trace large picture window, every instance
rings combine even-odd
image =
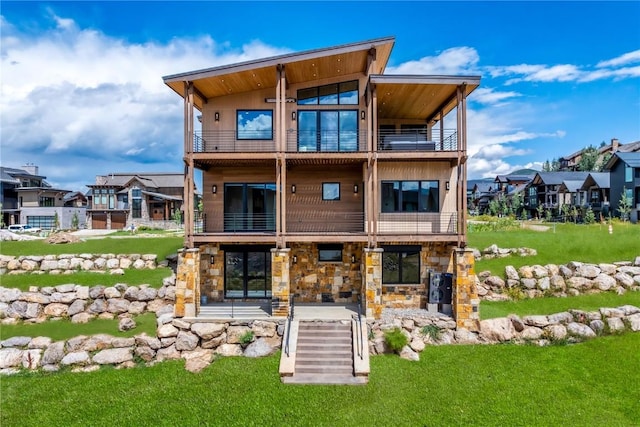
[[[383,284],[420,284],[420,246],[385,246],[383,249]]]
[[[318,258],[320,262],[342,262],[342,254],[343,244],[318,244]]]
[[[298,90],[297,95],[297,101],[298,105],[358,105],[358,80],[337,83],[316,87]]]
[[[334,152],[343,151],[358,151],[358,112],[355,110],[323,110],[321,111],[311,110],[298,111],[298,151],[330,151]]]
[[[381,208],[382,212],[439,212],[439,181],[383,181],[382,184]]]
[[[224,229],[228,232],[234,231],[235,232],[242,231],[246,232],[255,231],[275,231],[275,210],[276,200],[275,193],[276,187],[275,183],[226,183],[224,186]]]
[[[39,198],[39,207],[54,207],[55,205],[55,197],[41,196]]]
[[[237,139],[242,140],[269,140],[273,139],[273,110],[237,110]]]

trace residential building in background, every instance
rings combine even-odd
[[[2,221],[5,226],[16,224],[26,224],[46,230],[61,229],[70,229],[75,226],[83,227],[85,223],[86,210],[82,203],[73,203],[68,196],[73,191],[54,188],[46,180],[46,176],[40,175],[38,166],[33,164],[27,164],[19,168],[0,167],[0,197]]]
[[[620,216],[621,199],[624,194],[629,202],[631,209],[629,213],[629,219],[635,224],[640,218],[640,152],[618,152],[612,156],[605,168],[610,174],[610,186],[611,208],[613,212],[616,216]]]
[[[89,227],[93,229],[105,229],[118,230],[132,226],[136,227],[144,225],[154,228],[175,228],[182,220],[176,221],[176,210],[181,215],[183,205],[184,177],[181,173],[141,172],[139,173],[114,173],[96,176],[95,184],[89,184],[87,216]]]

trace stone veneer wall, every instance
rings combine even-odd
[[[371,249],[364,248],[365,261],[362,265],[364,280],[364,310],[367,317],[380,318],[384,306],[382,299],[382,258],[383,250],[378,248]]]
[[[452,260],[452,254],[455,249],[455,244],[443,242],[431,242],[422,245],[420,256],[420,284],[410,285],[382,285],[382,303],[385,307],[396,308],[425,309],[428,302],[428,287],[429,275],[431,271],[443,273],[447,272],[452,273],[453,269]]]
[[[0,255],[0,275],[5,274],[71,274],[81,271],[116,274],[124,274],[124,269],[155,269],[157,265],[157,254],[91,254],[85,253],[83,254],[68,254],[33,256],[14,256]]]
[[[199,311],[200,303],[200,251],[197,249],[181,249],[178,253],[178,261],[176,277],[176,288],[175,317],[195,317]]]
[[[453,312],[458,328],[464,328],[470,331],[478,331],[480,327],[479,308],[480,301],[477,294],[476,283],[476,279],[474,268],[475,261],[473,251],[458,248],[455,252],[455,268],[453,288]]]
[[[289,313],[290,299],[290,254],[291,250],[288,248],[279,249],[275,248],[271,250],[272,270],[272,316],[286,317]]]
[[[340,303],[355,303],[362,286],[362,275],[360,269],[360,263],[362,259],[362,243],[343,243],[342,262],[318,262],[318,244],[290,243],[291,252],[290,260],[295,256],[297,261],[290,265],[291,293],[295,294],[296,302],[313,303],[331,302]],[[356,262],[351,262],[351,256],[355,256]]]
[[[200,246],[200,283],[202,295],[207,297],[208,302],[224,302],[224,284],[225,266],[224,251],[220,249],[219,244],[209,244]]]

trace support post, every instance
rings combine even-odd
[[[290,252],[291,248],[271,248],[272,274],[272,316],[279,317],[285,317],[288,315],[290,300],[290,279],[289,274]]]
[[[456,248],[454,254],[455,273],[453,287],[453,313],[456,323],[457,328],[464,328],[470,331],[479,331],[479,299],[475,283],[476,279],[474,267],[475,259],[472,251],[468,249]]]
[[[200,297],[200,252],[197,247],[192,249],[182,249],[178,251],[178,261],[176,279],[176,295],[174,313],[174,317],[196,317],[199,311]]]
[[[364,279],[363,283],[364,287],[364,308],[367,317],[378,319],[381,317],[383,307],[382,300],[382,259],[383,249],[379,248],[364,248],[365,261],[362,266],[365,270],[363,275]]]

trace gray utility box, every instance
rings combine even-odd
[[[431,272],[429,276],[429,289],[428,300],[429,304],[452,304],[452,274],[448,273],[443,273]]]

